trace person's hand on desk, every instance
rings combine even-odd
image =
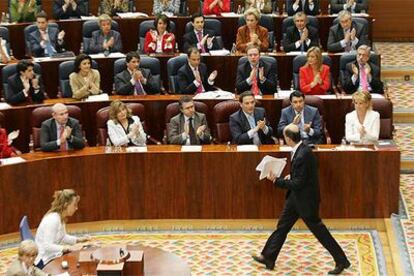
[[[309,133],[311,128],[312,122],[307,123],[309,124],[304,124],[304,131],[307,133]]]

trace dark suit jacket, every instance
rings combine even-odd
[[[130,95],[134,94],[134,91],[135,87],[131,84],[130,79],[131,81],[131,76],[128,70],[126,68],[125,70],[119,73],[115,76],[115,89],[117,93],[117,94],[124,95]],[[144,89],[147,94],[155,94],[160,93],[160,83],[159,83],[153,78],[149,69],[143,68],[139,68],[143,76],[147,79],[147,83],[146,84],[142,84]]]
[[[319,217],[319,210],[320,196],[318,174],[318,165],[315,157],[310,148],[303,144],[300,144],[292,159],[290,171],[290,179],[286,180],[279,178],[275,181],[275,185],[281,188],[287,189],[288,191],[286,195],[287,200],[291,201],[293,204],[300,217],[305,218]]]
[[[246,116],[241,108],[240,110],[234,113],[230,116],[229,123],[230,130],[233,138],[232,142],[239,145],[246,144],[253,144],[253,139],[250,139],[247,133],[251,128],[248,121]],[[266,134],[261,130],[257,131],[262,144],[275,144],[272,138],[273,130],[269,123],[270,121],[266,120],[266,124],[268,128],[268,133]],[[264,109],[260,107],[256,107],[254,111],[254,115],[256,123],[260,120],[262,120],[266,117]]]
[[[186,52],[187,52],[190,47],[197,47],[198,40],[194,30],[190,30],[192,31],[185,33],[184,37],[184,42],[183,51]],[[216,39],[213,39],[212,44],[212,49],[208,49],[207,45],[207,41],[204,45],[206,52],[209,52],[209,50],[218,50],[219,48],[219,46]],[[208,29],[204,29],[203,31],[203,35],[204,35],[208,34],[210,38],[214,36],[214,32]]]
[[[304,142],[308,144],[319,144],[323,143],[323,128],[320,115],[318,109],[308,105],[304,105],[304,122],[307,123],[312,122],[311,128],[314,130],[314,134],[311,136]],[[296,114],[292,106],[287,106],[289,107],[284,108],[281,113],[281,117],[278,126],[278,136],[283,138],[283,131],[286,126],[293,122],[294,118],[295,118]]]
[[[168,136],[168,143],[173,144],[184,145],[186,141],[182,139],[182,134],[184,131],[185,117],[181,112],[172,118],[169,123],[167,128]],[[205,114],[197,112],[196,111],[193,118],[193,124],[195,133],[200,126],[205,125],[206,128],[202,137],[196,135],[197,145],[204,144],[210,144],[212,139],[208,126]]]
[[[177,72],[178,80],[179,93],[184,94],[192,94],[196,93],[197,89],[196,85],[193,82],[195,79],[194,75],[192,71],[187,61],[187,63],[182,66]],[[204,63],[200,63],[198,70],[199,70],[203,86],[205,90],[206,91],[210,91],[215,90],[214,86],[210,85],[208,82],[208,78],[209,76],[207,71],[207,67]]]
[[[342,28],[340,24],[338,23],[330,28],[327,46],[329,52],[339,52],[344,51],[344,48],[341,46],[340,41],[344,39],[344,33]],[[356,32],[356,36],[359,40],[356,46],[355,45],[356,50],[359,46],[364,45],[370,45],[370,42],[368,38],[368,32],[367,27],[361,24],[354,21],[352,23],[352,28],[355,28]]]
[[[63,11],[62,5],[63,6],[65,2],[65,0],[54,0],[53,9],[54,18],[59,19],[80,18],[80,16],[85,16],[89,14],[87,14],[88,8],[88,4],[89,6],[88,0],[78,0],[76,1],[77,5],[75,10],[72,9],[72,5],[71,4],[66,11],[67,12]]]
[[[303,8],[302,4],[302,0],[299,3],[299,8],[295,11],[293,8],[294,0],[290,0],[286,8],[289,16],[293,16],[296,13],[301,11],[308,15],[316,15],[320,14],[319,2],[318,0],[314,0],[314,6],[313,10],[310,10],[308,1],[305,2],[305,6]]]
[[[56,142],[58,138],[57,133],[56,123],[54,117],[43,122],[41,126],[40,141],[42,151],[55,151],[59,149],[59,147]],[[67,140],[68,148],[71,149],[81,149],[85,146],[82,132],[81,127],[78,120],[73,118],[69,117],[66,125],[72,128],[71,138]]]
[[[41,41],[41,37],[39,29],[36,29],[36,30],[30,33],[28,39],[30,43],[30,51],[33,57],[44,57],[45,55],[45,49],[41,47],[40,43]],[[52,45],[58,53],[64,50],[64,44],[59,44],[58,41],[58,37],[59,29],[52,27],[48,26],[48,33],[50,41]]]
[[[331,12],[332,13],[338,13],[343,10],[343,5],[346,4],[346,0],[330,0]],[[363,10],[368,11],[368,0],[356,0],[355,13],[359,13]],[[346,9],[352,13],[351,8]]]
[[[352,64],[355,64],[358,68],[358,64],[356,60],[355,62],[351,62],[346,65],[346,68],[344,78],[344,82],[342,85],[347,94],[351,94],[358,90],[360,84],[359,73],[355,84],[353,84],[352,79],[353,72],[352,69]],[[384,93],[382,80],[381,82],[380,77],[380,71],[379,67],[374,64],[370,62],[368,62],[368,63],[371,68],[371,74],[372,78],[369,84],[371,88],[371,93],[378,93],[382,94]]]
[[[299,51],[301,50],[301,46],[300,45],[297,49],[295,45],[296,41],[300,40],[300,33],[296,26],[290,26],[286,31],[286,35],[283,41],[283,48],[285,52],[295,51]],[[310,41],[309,47],[305,42],[304,45],[304,51],[306,51],[310,48],[314,46],[319,46],[319,37],[317,29],[311,26],[307,25],[308,33],[308,38],[309,38],[311,42]]]
[[[262,94],[273,94],[277,92],[277,71],[274,64],[270,64],[262,60],[260,60],[259,64],[259,68],[264,66],[264,75],[266,79],[262,84],[257,76],[258,84],[259,88]],[[246,91],[251,89],[251,85],[250,85],[245,81],[250,75],[252,69],[250,64],[248,60],[246,62],[239,65],[237,72],[236,83],[236,88],[239,93]]]
[[[23,92],[24,86],[19,74],[14,74],[8,78],[7,83],[8,81],[8,88],[5,97],[7,102],[11,104],[16,104],[25,102],[29,103],[31,102],[38,103],[42,102],[45,97],[44,94],[44,88],[41,77],[39,80],[39,84],[40,88],[36,94],[30,82],[29,96],[26,98]]]
[[[104,52],[103,43],[105,39],[105,38],[101,30],[97,30],[92,33],[92,35],[89,47],[89,53],[92,54],[102,53]],[[114,38],[114,42],[113,47],[110,48],[110,52],[122,52],[122,43],[120,33],[116,31],[112,30],[111,29],[108,35],[108,39],[112,37]]]

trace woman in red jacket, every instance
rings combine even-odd
[[[164,15],[159,15],[154,21],[155,30],[151,29],[146,33],[144,47],[144,51],[146,54],[155,53],[173,53],[175,48],[175,38],[174,34],[169,32],[170,28],[170,22],[168,17]]]
[[[19,153],[18,152],[15,148],[10,145],[9,144],[8,136],[6,131],[4,128],[0,128],[0,158],[6,158],[15,156]]]
[[[221,13],[226,12],[230,12],[230,0],[204,0],[203,9],[203,14],[206,15],[213,15],[213,14],[217,15],[221,15]]]
[[[304,94],[311,95],[321,95],[326,94],[329,89],[331,84],[330,75],[330,71],[329,66],[322,63],[322,56],[320,48],[316,47],[311,47],[307,52],[307,63],[301,67],[299,72],[300,82],[300,89]]]

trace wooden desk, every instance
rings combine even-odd
[[[54,191],[63,188],[74,188],[80,195],[81,199],[78,212],[71,218],[71,222],[83,222],[104,220],[147,219],[271,219],[279,216],[284,202],[285,191],[275,188],[267,180],[259,181],[255,167],[265,155],[290,158],[290,152],[280,150],[278,146],[261,146],[259,152],[237,152],[235,146],[217,145],[203,146],[203,152],[182,153],[179,146],[164,145],[160,146],[148,146],[148,153],[125,153],[124,151],[106,154],[103,147],[92,148],[66,153],[35,153],[22,155],[28,162],[0,167],[1,190],[0,197],[0,234],[16,232],[22,215],[28,215],[32,227],[36,227],[50,206],[50,202]],[[321,196],[321,217],[326,218],[387,218],[398,211],[400,159],[400,153],[396,147],[385,150],[371,151],[353,150],[349,151],[319,150],[315,152],[318,159]]]
[[[40,106],[51,105],[57,102],[62,102],[79,106],[82,111],[82,126],[86,133],[88,144],[92,146],[96,145],[96,112],[101,108],[109,105],[110,101],[96,102],[75,101],[74,99],[55,99],[47,100],[45,104],[39,105],[16,106],[6,110],[0,110],[5,116],[6,128],[10,131],[20,129],[20,135],[14,143],[14,145],[23,152],[28,152],[30,139],[31,129],[30,123],[31,113],[33,109]],[[165,109],[168,104],[179,101],[180,95],[148,95],[146,96],[111,96],[110,100],[119,99],[128,102],[139,102],[144,104],[146,113],[148,133],[156,139],[161,140],[163,136],[165,127]],[[352,111],[353,107],[351,97],[344,99],[337,99],[335,98],[323,99],[325,113],[324,118],[333,143],[339,144],[345,133],[345,117],[348,112]],[[270,95],[266,95],[259,101],[259,105],[265,108],[267,119],[275,131],[280,118],[282,106],[282,99],[276,99]],[[216,136],[216,131],[213,120],[212,112],[215,105],[222,100],[202,100],[209,106],[209,112],[206,114],[209,126],[212,130],[214,136]],[[393,105],[387,99],[377,99],[389,105]]]
[[[138,246],[128,246],[127,249],[144,250],[144,275],[164,276],[175,275],[180,276],[191,275],[191,270],[185,261],[173,253],[167,252],[157,248]],[[81,269],[77,267],[77,262],[79,258],[79,251],[75,251],[55,259],[46,265],[46,266],[43,270],[47,273],[54,275],[61,273],[67,272],[72,276],[79,276],[87,274],[94,275],[96,274],[96,270]],[[69,269],[62,269],[61,265],[62,261],[67,261],[69,265]]]

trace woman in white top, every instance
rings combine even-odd
[[[146,145],[146,134],[143,129],[142,125],[138,116],[132,116],[131,110],[127,107],[125,103],[117,100],[111,103],[109,114],[109,119],[107,123],[108,133],[109,138],[112,144],[116,146],[123,146]]]
[[[378,112],[372,110],[371,95],[369,92],[359,91],[354,93],[352,97],[355,109],[355,110],[347,114],[346,117],[345,129],[346,139],[348,142],[359,143],[363,143],[363,144],[376,142],[379,138],[380,126],[380,116]]]
[[[53,259],[71,251],[71,246],[78,242],[84,242],[90,239],[87,237],[77,237],[66,234],[66,220],[70,217],[77,211],[80,198],[73,189],[63,189],[65,190],[56,191],[54,195],[54,199],[49,210],[42,219],[36,233],[35,241],[38,246],[39,253],[35,261],[37,267],[41,268]]]

